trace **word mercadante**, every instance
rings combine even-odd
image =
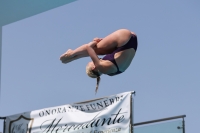
[[[62,124],[61,126],[60,122],[62,121],[62,118],[61,118],[57,120],[56,118],[52,120],[47,120],[42,123],[40,127],[40,128],[42,131],[42,133],[51,133],[56,132],[54,133],[62,132],[66,132],[78,130],[85,129],[89,128],[102,126],[106,125],[110,125],[120,123],[124,121],[125,119],[124,114],[128,112],[121,112],[122,108],[121,109],[120,108],[116,114],[112,114],[109,118],[98,118],[98,115],[94,118],[88,122],[84,123],[74,124],[67,125],[69,124]]]

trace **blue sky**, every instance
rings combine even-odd
[[[134,121],[139,122],[168,117],[186,114],[186,132],[195,132],[199,131],[200,111],[199,100],[200,102],[200,64],[199,60],[200,54],[200,22],[199,7],[200,1],[194,0],[170,0],[166,1],[154,0],[149,1],[129,0],[80,0],[64,6],[3,26],[2,46],[1,95],[0,112],[1,116],[5,116],[23,112],[77,102],[110,95],[128,91],[136,91],[136,95],[134,98]],[[68,64],[62,64],[59,60],[59,56],[65,52],[69,48],[74,49],[79,46],[89,42],[95,37],[103,37],[120,28],[126,28],[135,32],[138,36],[138,50],[132,63],[128,69],[122,74],[112,77],[105,75],[102,76],[98,93],[95,95],[96,80],[88,77],[85,72],[85,67],[90,58],[83,58],[72,62]],[[0,126],[0,132],[4,128]]]

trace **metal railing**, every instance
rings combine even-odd
[[[151,124],[159,122],[163,122],[171,120],[180,119],[182,119],[182,127],[178,126],[177,128],[179,129],[183,129],[183,133],[185,133],[185,122],[184,117],[185,119],[186,115],[179,115],[181,116],[177,116],[165,118],[153,120],[142,122],[132,124],[132,126],[135,126],[133,127],[138,126],[139,126],[147,124]]]

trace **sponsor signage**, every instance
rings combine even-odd
[[[132,92],[125,92],[118,94],[114,95],[103,98],[77,103],[64,105],[55,107],[46,108],[38,110],[27,112],[6,117],[5,133],[128,133],[132,130],[131,125],[132,120],[131,109]]]

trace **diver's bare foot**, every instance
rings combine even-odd
[[[60,56],[60,60],[63,62],[70,59],[71,58],[73,58],[72,54],[73,50],[70,49],[68,50],[63,54]]]
[[[73,56],[73,58],[69,58],[65,60],[62,60],[62,63],[66,64],[79,58],[81,58],[77,56]]]

